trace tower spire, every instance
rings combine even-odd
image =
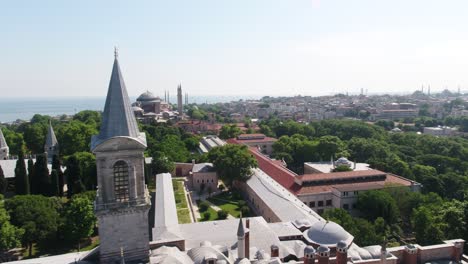
[[[4,136],[0,127],[0,160],[3,160],[8,158],[9,154],[9,148],[7,144]]]
[[[114,58],[117,59],[118,59],[118,50],[117,46],[114,46]]]
[[[146,146],[146,139],[140,132],[133,112],[119,64],[118,58],[118,52],[116,48],[115,53],[115,57],[105,104],[102,116],[102,121],[99,135],[92,138],[91,147],[93,150],[101,143],[113,137],[128,137],[136,140]]]

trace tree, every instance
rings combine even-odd
[[[44,151],[44,147],[45,139],[47,131],[47,121],[43,122],[45,123],[32,123],[27,125],[24,131],[24,140],[26,143],[27,148],[33,153],[41,153]]]
[[[368,219],[372,221],[381,216],[387,223],[392,224],[396,223],[399,218],[399,211],[397,205],[395,201],[390,194],[384,191],[378,190],[373,190],[360,193],[358,197],[357,207],[364,215]]]
[[[59,184],[58,175],[57,171],[53,169],[51,172],[50,178],[51,178],[50,186],[49,191],[49,196],[59,196]]]
[[[79,244],[81,239],[89,237],[93,233],[93,229],[96,223],[96,218],[94,215],[92,201],[84,197],[73,197],[70,201],[66,206],[64,211],[65,227],[65,238],[70,241],[78,244],[78,248],[80,248]]]
[[[66,155],[71,155],[77,152],[85,152],[89,150],[89,147],[91,136],[97,134],[96,124],[88,124],[81,122],[77,120],[73,120],[59,127],[57,131],[57,137],[60,144],[60,148],[61,154]]]
[[[29,179],[27,173],[23,152],[20,152],[19,155],[18,159],[16,163],[15,174],[15,193],[18,195],[23,195],[30,194],[30,190]]]
[[[58,227],[59,217],[57,210],[49,198],[39,195],[18,195],[5,201],[5,206],[11,217],[11,223],[17,227],[24,229],[23,244],[28,246],[30,256],[32,252],[32,244],[35,242],[41,243],[47,241],[55,235]]]
[[[219,210],[218,212],[217,210],[217,215],[219,220],[223,220],[227,218],[228,214],[225,210]]]
[[[31,157],[29,160],[28,158],[28,165],[27,169],[28,173],[29,187],[30,188],[29,191],[31,194],[33,191],[33,187],[31,185],[33,184],[34,170],[34,163]],[[36,185],[35,187],[37,187]]]
[[[61,162],[58,156],[56,155],[53,156],[52,165],[52,170],[54,170],[57,172],[58,182],[58,189],[59,191],[58,196],[62,197],[63,195],[63,190],[65,182],[64,181],[64,174],[61,167]]]
[[[2,195],[0,195],[0,252],[13,248],[21,246],[21,240],[23,233],[24,235],[24,230],[20,228],[14,227],[10,222],[10,217],[4,206],[4,201]]]
[[[209,159],[213,164],[220,178],[225,183],[230,185],[234,180],[244,181],[248,180],[252,174],[252,168],[257,167],[257,161],[248,150],[246,145],[240,145],[228,144],[223,146],[212,148],[208,154]]]
[[[44,154],[40,154],[36,156],[36,162],[34,165],[34,180],[35,178],[33,185],[36,185],[35,192],[32,193],[34,194],[41,194],[45,196],[49,195],[50,186],[50,182],[49,171],[47,165],[47,156]]]
[[[94,155],[92,153],[88,152],[78,152],[72,155],[77,159],[77,160],[81,169],[81,171],[80,178],[82,183],[86,189],[91,190],[95,189],[97,185],[97,176],[96,159]]]
[[[238,135],[242,134],[242,131],[237,126],[233,124],[234,125],[226,125],[222,126],[221,131],[220,129],[219,137],[222,139],[236,138]]]
[[[161,152],[157,152],[155,157],[154,155],[153,158],[151,162],[151,168],[153,175],[163,173],[170,173],[174,171],[175,169],[175,163],[170,160]]]
[[[414,210],[411,219],[412,226],[415,233],[416,239],[419,244],[424,245],[429,245],[436,244],[440,243],[443,239],[443,234],[440,225],[435,221],[433,213],[426,207],[422,206]]]
[[[0,165],[0,195],[4,194],[6,192],[7,188],[7,181],[4,175],[4,173],[2,168]]]
[[[67,159],[65,175],[67,178],[67,197],[70,198],[74,194],[75,194],[79,193],[82,185],[81,177],[82,171],[81,167],[78,160],[76,156],[72,155]]]

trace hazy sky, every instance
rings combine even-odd
[[[105,1],[101,0],[83,1],[8,1],[0,1],[0,97],[67,96],[102,96],[106,93],[112,65],[114,44],[119,47],[121,65],[129,94],[136,96],[147,89],[161,96],[169,89],[175,95],[177,84],[181,82],[185,93],[200,95],[312,95],[344,92],[357,93],[361,87],[371,92],[408,92],[430,84],[432,92],[443,88],[468,90],[468,1],[399,0],[227,0]]]

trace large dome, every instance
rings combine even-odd
[[[154,94],[148,91],[145,91],[147,92],[141,94],[137,99],[137,101],[150,101],[154,100],[159,99],[158,97],[154,96]]]
[[[339,225],[333,222],[329,221],[319,221],[314,223],[310,228],[302,233],[308,242],[318,245],[325,245],[329,247],[336,247],[336,244],[341,241],[345,241],[349,245],[353,241],[354,237],[351,235]]]

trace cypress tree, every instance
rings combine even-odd
[[[0,167],[0,194],[4,194],[6,192],[7,186],[7,180],[5,178],[3,170],[1,166]]]
[[[61,168],[61,162],[58,156],[56,155],[53,156],[52,166],[52,170],[54,170],[57,172],[58,178],[58,188],[59,192],[58,194],[61,198],[63,195],[63,188],[65,183],[64,182],[64,174]]]
[[[79,193],[82,186],[81,179],[81,167],[77,158],[73,155],[68,158],[66,166],[67,168],[65,173],[67,178],[67,197],[70,198],[74,194]],[[76,186],[76,191],[75,189]]]
[[[36,156],[36,162],[34,165],[34,184],[37,184],[37,189],[35,190],[39,193],[36,194],[41,194],[47,197],[49,193],[50,181],[49,173],[47,165],[47,157],[45,154],[41,154]]]
[[[24,157],[24,155],[22,151],[20,151],[18,159],[16,163],[15,174],[15,193],[18,195],[25,195],[30,194],[29,178],[28,178]]]
[[[58,172],[55,170],[53,168],[50,176],[51,180],[49,192],[50,197],[51,196],[58,196],[59,194],[59,185]]]
[[[37,188],[37,185],[34,185],[34,163],[31,157],[28,161],[28,165],[27,169],[28,173],[29,187],[29,193],[32,194],[36,194],[38,193],[34,190]]]

